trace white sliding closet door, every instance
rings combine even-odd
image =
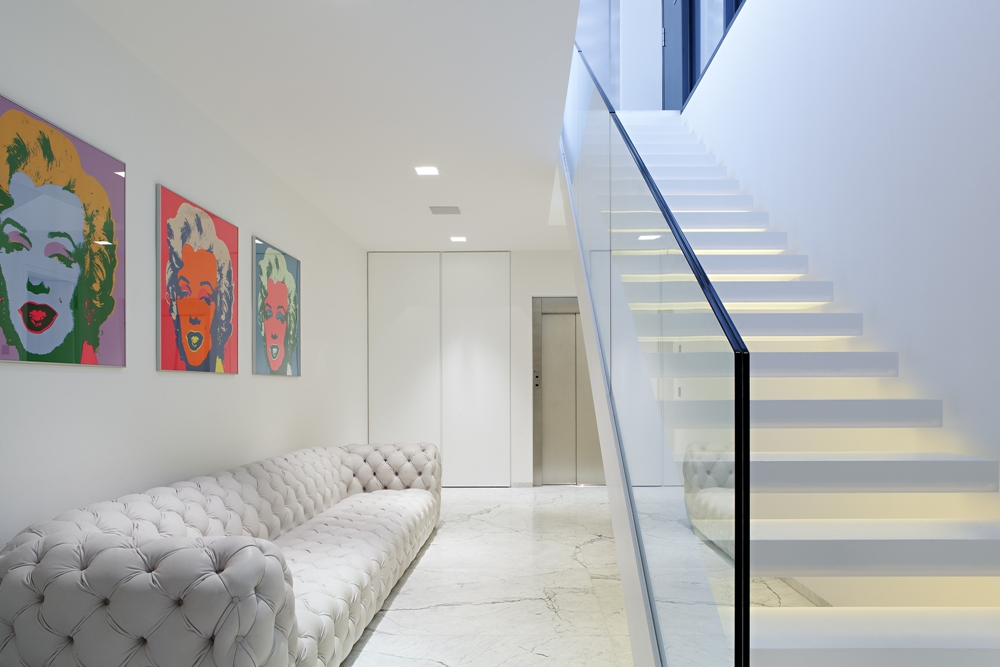
[[[368,253],[369,363],[369,441],[374,443],[391,442],[430,442],[441,445],[441,350],[440,253]]]
[[[506,252],[483,252],[479,253],[442,253],[441,258],[442,465],[444,486],[510,486],[510,254]]]

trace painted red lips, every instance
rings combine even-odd
[[[59,315],[53,308],[47,305],[30,302],[25,302],[18,311],[27,330],[31,333],[39,334],[49,329]]]

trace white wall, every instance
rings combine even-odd
[[[531,486],[533,481],[533,432],[532,297],[576,296],[577,292],[573,271],[571,251],[511,252],[511,481],[513,486]]]
[[[50,518],[64,510],[307,446],[366,440],[365,253],[279,180],[280,165],[262,165],[69,2],[5,2],[0,5],[5,60],[0,72],[0,93],[127,163],[127,368],[121,369],[3,363],[0,373],[0,545],[29,523]],[[251,263],[240,263],[239,376],[156,372],[155,183],[162,183],[239,226],[241,249],[249,251],[252,234],[275,244],[302,260],[303,367],[301,379],[251,376]]]
[[[1000,389],[1000,349],[995,342],[1000,319],[995,303],[996,255],[1000,240],[995,191],[1000,175],[1000,78],[1000,41],[996,40],[1000,3],[887,0],[752,0],[743,8],[684,112],[684,118],[771,216],[772,225],[789,231],[791,247],[810,254],[813,272],[836,280],[838,301],[864,313],[866,332],[887,348],[901,351],[902,374],[921,380],[929,395],[945,398],[945,425],[959,428],[977,450],[1000,456],[994,416]]]

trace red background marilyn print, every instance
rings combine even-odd
[[[158,269],[160,333],[160,370],[187,370],[177,346],[165,282],[165,271],[169,255],[169,246],[167,242],[167,221],[176,215],[183,202],[207,212],[214,222],[217,236],[227,247],[231,256],[233,279],[232,332],[224,348],[223,369],[225,373],[238,373],[238,247],[238,228],[193,202],[182,197],[164,187],[159,186],[159,256]]]

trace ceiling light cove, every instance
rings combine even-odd
[[[641,241],[654,240],[659,239],[662,235],[640,235],[637,239]]]
[[[437,167],[431,166],[423,166],[421,167],[415,167],[416,174],[422,176],[435,176],[439,175],[439,171]]]
[[[453,242],[465,242],[467,241],[466,237],[462,236],[454,236],[449,239]]]

